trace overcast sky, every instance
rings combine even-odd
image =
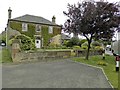
[[[63,15],[63,11],[67,11],[67,5],[68,3],[72,4],[82,1],[80,0],[1,0],[0,3],[0,34],[5,28],[7,23],[8,15],[8,8],[11,7],[12,11],[12,18],[18,17],[26,14],[34,15],[43,17],[51,21],[52,20],[52,16],[55,15],[56,17],[56,23],[59,24],[64,24],[65,21],[67,17]],[[120,0],[106,0],[110,2],[115,2],[120,1]]]

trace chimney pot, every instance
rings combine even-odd
[[[9,6],[8,13],[8,19],[11,19],[11,15],[12,11],[10,7]]]
[[[56,21],[56,17],[54,15],[52,18],[52,22],[55,23]]]

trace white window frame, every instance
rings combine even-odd
[[[22,31],[27,31],[28,29],[28,24],[26,23],[22,23]]]
[[[53,26],[49,26],[49,33],[52,34],[53,34]]]
[[[36,27],[36,32],[41,32],[41,25],[37,24]],[[39,27],[40,30],[39,31],[37,30]]]

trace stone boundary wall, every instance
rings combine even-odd
[[[85,56],[87,51],[85,50],[59,50],[61,51],[56,50],[46,51],[48,50],[42,51],[28,51],[30,52],[26,51],[21,51],[19,43],[19,40],[14,40],[12,46],[10,47],[11,49],[10,48],[11,55],[13,62],[23,62],[36,61],[40,61],[53,60],[66,58],[75,57],[81,57]],[[90,54],[90,56],[94,55],[98,55],[102,54],[100,51],[96,50],[90,50],[89,56]]]
[[[13,59],[13,62],[21,62],[34,61],[44,61],[50,59],[48,60],[53,60],[58,59],[67,58],[71,57],[71,50],[69,51],[42,51],[28,52],[19,52],[13,55],[15,56],[11,59]]]
[[[72,53],[76,53],[75,54],[75,58],[76,56],[81,57],[86,55],[86,51],[77,51],[69,50],[66,50],[62,51],[41,51],[27,52],[23,51],[25,52],[19,52],[12,54],[15,56],[12,56],[13,62],[22,62],[37,61],[42,61],[53,60],[67,58],[74,57],[73,55],[72,57]],[[95,55],[100,55],[101,53],[97,51],[90,51],[90,56]]]
[[[102,55],[102,51],[94,50],[90,50],[89,55],[89,56],[98,55]],[[76,53],[77,58],[78,57],[85,56],[87,51],[83,50],[78,50]]]

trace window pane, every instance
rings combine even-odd
[[[41,30],[41,26],[40,25],[36,25],[36,32],[40,32]]]
[[[27,31],[27,24],[26,23],[22,23],[22,31]]]
[[[49,26],[49,33],[53,33],[53,27],[51,26]]]

